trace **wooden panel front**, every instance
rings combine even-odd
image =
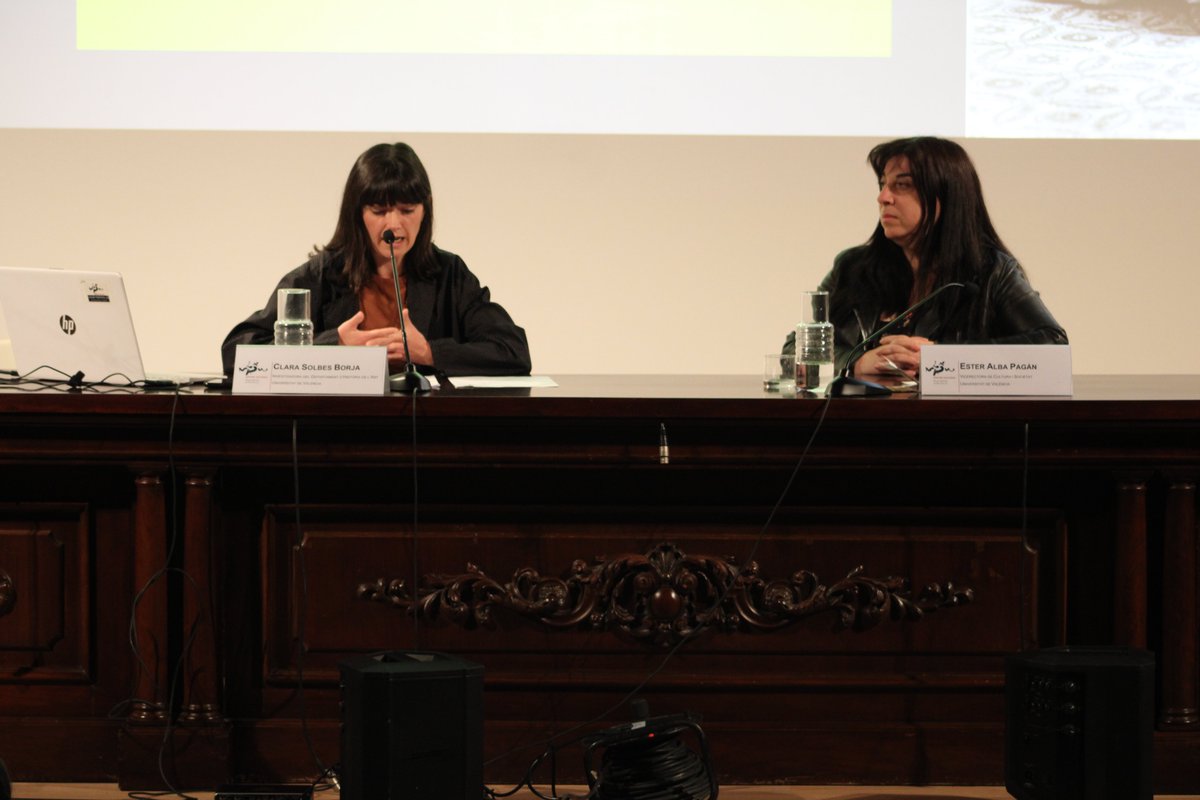
[[[784,578],[806,569],[830,585],[860,565],[868,574],[909,576],[915,586],[951,580],[973,587],[978,599],[967,607],[932,614],[918,623],[885,623],[867,632],[835,631],[832,613],[769,632],[712,632],[686,645],[641,693],[655,713],[700,712],[722,774],[736,780],[754,774],[782,781],[857,779],[865,768],[856,754],[868,738],[903,744],[899,757],[905,779],[984,780],[998,768],[1004,655],[1038,639],[1039,626],[1056,624],[1053,610],[1062,606],[1061,522],[1054,512],[1036,512],[1022,547],[1020,518],[1005,509],[784,509],[754,552],[758,571],[764,578]],[[264,654],[262,703],[286,716],[298,713],[296,687],[304,679],[307,707],[333,708],[338,661],[354,653],[425,648],[452,653],[485,665],[487,744],[492,757],[507,751],[511,742],[536,742],[606,711],[664,661],[665,648],[630,642],[613,631],[580,626],[560,631],[499,608],[492,628],[419,621],[385,603],[362,599],[362,585],[412,580],[415,549],[419,576],[460,574],[471,564],[502,583],[527,566],[549,575],[564,574],[577,559],[590,563],[646,552],[665,541],[692,555],[704,554],[736,562],[751,550],[768,509],[689,508],[421,507],[414,542],[411,506],[301,506],[302,536],[296,537],[295,506],[270,506],[263,519]],[[792,758],[796,738],[840,743],[843,757],[806,766]],[[489,767],[494,780],[517,780],[535,753],[520,752]],[[959,758],[963,740],[990,743],[992,759]],[[297,633],[303,619],[303,663],[298,662]],[[579,780],[576,763],[560,767]],[[613,725],[629,712],[623,708],[610,718]],[[876,777],[898,767],[893,760]]]
[[[216,394],[0,396],[0,746],[0,754],[20,780],[102,780],[158,789],[160,760],[190,781],[306,779],[338,759],[338,662],[354,653],[420,648],[449,652],[485,665],[487,779],[500,785],[519,776],[553,734],[616,724],[628,713],[614,707],[634,691],[648,700],[652,713],[699,712],[722,782],[990,783],[1001,780],[1004,655],[1048,645],[1144,641],[1159,657],[1166,692],[1155,750],[1159,788],[1199,790],[1195,639],[1181,630],[1197,611],[1196,570],[1177,553],[1197,553],[1194,476],[1200,473],[1200,379],[1079,380],[1075,398],[845,401],[784,400],[759,394],[757,379],[605,377],[523,392],[446,391],[422,398],[251,397]],[[507,608],[492,608],[488,626],[411,616],[371,586],[445,585],[480,573],[502,588],[522,568],[553,577],[666,547],[725,566],[755,564],[751,575],[787,582],[807,570],[828,588],[861,565],[863,576],[970,587],[973,602],[855,631],[835,630],[829,612],[764,631],[742,622],[699,636],[667,659],[667,647],[621,635],[621,625],[580,623],[559,630]],[[579,750],[560,753],[559,779],[579,780]],[[671,623],[682,589],[653,612]],[[668,430],[669,458],[659,463],[659,426]]]
[[[133,476],[126,468],[103,470],[27,465],[14,469],[0,464],[0,584],[0,638],[0,755],[18,780],[112,780],[117,773],[116,742],[111,716],[123,713],[133,696],[129,623],[133,597],[128,558],[132,548],[131,500]]]
[[[6,585],[0,611],[5,623],[0,629],[0,669],[7,676],[32,683],[48,681],[83,683],[91,679],[91,643],[88,625],[92,610],[89,595],[89,518],[85,506],[24,506],[0,505],[0,572]]]

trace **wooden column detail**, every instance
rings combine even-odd
[[[1146,480],[1142,479],[1127,479],[1117,486],[1117,506],[1114,593],[1114,623],[1113,632],[1114,644],[1128,647],[1145,648],[1147,643],[1147,518]]]
[[[135,653],[135,693],[128,720],[135,723],[158,723],[167,721],[166,699],[169,688],[168,612],[166,508],[165,489],[160,473],[142,473],[135,479],[136,493],[134,513],[134,577],[135,605],[134,615]]]
[[[218,687],[218,667],[214,629],[215,609],[213,603],[213,588],[217,583],[212,557],[211,515],[213,483],[210,475],[191,475],[186,478],[184,486],[184,570],[191,579],[182,587],[183,597],[182,631],[187,652],[180,719],[185,722],[211,723],[221,721]]]
[[[1197,691],[1198,662],[1197,647],[1197,532],[1195,511],[1197,499],[1195,480],[1176,479],[1168,481],[1165,513],[1162,599],[1163,609],[1163,637],[1161,667],[1161,703],[1158,722],[1163,728],[1200,727]]]

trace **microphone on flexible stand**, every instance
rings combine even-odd
[[[392,274],[395,290],[398,316],[402,334],[402,338],[406,363],[405,382],[405,389],[410,392],[427,392],[431,390],[431,386],[427,378],[417,371],[411,359],[410,354],[405,323],[403,317],[402,298],[394,249],[395,233],[390,229],[383,232],[383,240],[388,243],[391,259]]]
[[[852,377],[848,373],[856,358],[868,350],[871,344],[898,327],[913,313],[950,288],[959,288],[971,295],[978,293],[978,286],[973,283],[952,282],[942,286],[898,315],[878,330],[855,346],[848,355],[845,366],[839,376],[831,382],[828,392],[832,397],[861,397],[884,396],[892,394],[891,390],[880,384]]]

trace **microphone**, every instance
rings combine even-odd
[[[828,392],[831,397],[872,396],[883,396],[892,394],[891,390],[880,384],[852,377],[848,373],[855,359],[871,347],[872,343],[897,328],[913,313],[947,290],[958,287],[973,296],[980,290],[976,284],[967,282],[951,282],[942,286],[898,315],[853,348],[848,355],[846,365],[840,375],[831,382]]]
[[[406,363],[405,386],[408,391],[415,392],[427,392],[431,390],[431,386],[427,378],[416,370],[415,366],[411,360],[405,323],[403,317],[402,298],[394,249],[395,235],[393,231],[389,229],[384,231],[383,238],[389,246],[393,279],[397,305],[397,310],[401,331]]]

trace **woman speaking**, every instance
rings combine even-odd
[[[404,332],[412,363],[423,372],[451,375],[524,375],[530,372],[531,360],[525,334],[457,255],[438,248],[432,243],[433,207],[430,181],[414,150],[404,143],[372,146],[357,159],[346,182],[333,238],[304,264],[285,275],[276,287],[310,290],[314,345],[385,345],[394,372],[405,367]],[[273,291],[264,307],[233,328],[222,344],[224,371],[231,374],[237,344],[268,344],[273,342],[277,291]],[[393,254],[397,276],[393,279]]]

